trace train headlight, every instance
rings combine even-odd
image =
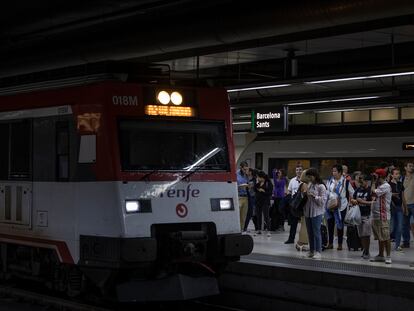
[[[222,198],[224,199],[216,198],[212,199],[210,199],[211,205],[211,210],[214,211],[229,211],[234,210],[234,206],[233,199],[231,198]]]
[[[174,105],[178,105],[177,106],[182,104],[183,100],[182,96],[178,91],[177,93],[176,91],[171,94],[171,101]]]
[[[170,101],[171,99],[169,93],[165,91],[160,91],[157,96],[158,101],[162,104],[165,105],[167,105]]]
[[[127,214],[128,213],[135,213],[139,212],[140,208],[140,204],[139,201],[133,200],[129,201],[126,201],[125,205]]]

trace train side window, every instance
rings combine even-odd
[[[82,135],[80,140],[79,157],[78,162],[81,163],[95,163],[96,161],[96,135]]]
[[[11,123],[10,128],[10,178],[26,179],[30,179],[31,159],[31,120],[22,120],[24,121],[15,122]]]
[[[7,180],[8,178],[9,164],[9,124],[2,123],[4,124],[0,124],[0,139],[2,146],[0,149],[0,180]]]
[[[69,180],[69,133],[68,122],[57,122],[56,125],[56,161],[57,169],[56,167],[57,176],[57,180],[64,181]]]

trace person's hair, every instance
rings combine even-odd
[[[343,172],[343,170],[342,165],[338,164],[336,164],[332,166],[332,170],[334,168],[336,168],[337,172],[342,174]]]
[[[260,170],[260,171],[257,172],[257,176],[261,178],[265,178],[263,179],[268,180],[268,176],[265,172]]]
[[[365,174],[360,174],[357,176],[359,181],[370,181],[371,179],[371,177],[369,175]]]
[[[249,166],[247,162],[248,161],[242,161],[240,164],[241,169],[242,168],[247,167]]]
[[[306,172],[307,174],[307,169],[306,169],[302,171],[300,178],[299,178],[301,182],[305,182],[307,183],[308,181],[307,176]]]
[[[286,178],[286,173],[284,169],[280,169],[276,171],[281,173],[281,178],[282,180],[285,176]]]
[[[257,176],[257,170],[253,168],[249,168],[249,173],[250,171],[252,175],[255,179]]]
[[[317,169],[312,167],[306,170],[306,176],[313,176],[315,178],[315,182],[318,184],[323,184],[323,180],[321,178]]]
[[[300,168],[299,167],[303,168],[303,165],[300,163],[299,162],[296,166],[296,168]]]
[[[410,164],[414,164],[414,161],[410,160],[409,160],[404,163],[404,167],[407,167],[409,163]]]
[[[362,172],[360,171],[354,171],[352,174],[352,179],[354,179],[354,180],[358,177],[360,177],[358,176],[362,174]]]

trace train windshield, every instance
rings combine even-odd
[[[154,170],[167,171],[190,171],[194,170],[207,171],[229,171],[228,151],[227,147],[224,122],[176,121],[154,120],[128,120],[119,121],[119,130],[122,171]]]

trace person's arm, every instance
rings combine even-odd
[[[406,200],[404,193],[403,191],[402,193],[402,206],[404,215],[408,216],[406,215],[408,215],[408,208]]]
[[[359,203],[366,205],[372,204],[373,201],[367,201],[361,198],[357,198],[356,201]]]

